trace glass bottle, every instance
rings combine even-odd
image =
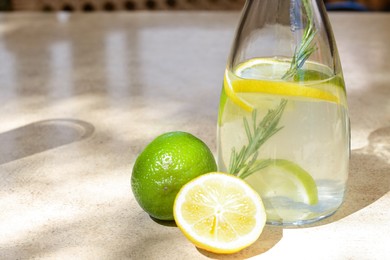
[[[343,201],[347,182],[350,148],[350,137],[348,111],[343,76],[336,45],[324,5],[322,0],[247,0],[243,10],[226,68],[220,100],[218,124],[218,166],[220,171],[228,172],[244,179],[261,195],[267,212],[267,223],[278,225],[301,225],[322,219],[334,213]]]

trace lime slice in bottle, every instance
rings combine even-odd
[[[291,200],[304,203],[310,205],[314,205],[318,203],[318,193],[316,183],[310,174],[298,165],[290,161],[282,159],[271,160],[271,164],[258,172],[251,175],[245,179],[260,195],[264,199],[275,197],[285,197]]]

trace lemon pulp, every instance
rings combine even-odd
[[[258,194],[247,184],[242,180],[229,174],[219,173],[210,173],[201,176],[187,183],[180,191],[175,199],[174,210],[175,221],[187,238],[197,246],[206,250],[217,253],[234,253],[250,245],[256,241],[262,232],[266,220],[266,216],[263,204]]]

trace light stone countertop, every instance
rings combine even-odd
[[[314,225],[302,228],[286,228],[267,226],[260,238],[255,244],[237,254],[222,256],[199,250],[186,240],[177,227],[155,223],[137,204],[130,189],[130,177],[135,158],[147,143],[163,132],[178,130],[190,132],[205,141],[215,154],[217,110],[224,68],[238,19],[239,12],[120,12],[116,13],[71,14],[11,13],[0,15],[0,259],[301,259],[389,259],[390,253],[390,13],[331,13],[331,19],[344,71],[348,94],[352,127],[352,151],[348,189],[345,203],[335,215]]]

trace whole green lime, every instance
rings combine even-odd
[[[148,144],[138,157],[134,165],[131,180],[132,191],[139,205],[152,217],[161,220],[173,220],[173,205],[176,196],[182,186],[197,176],[217,170],[216,162],[212,153],[205,143],[191,134],[184,132],[171,132],[160,135],[149,144]]]

